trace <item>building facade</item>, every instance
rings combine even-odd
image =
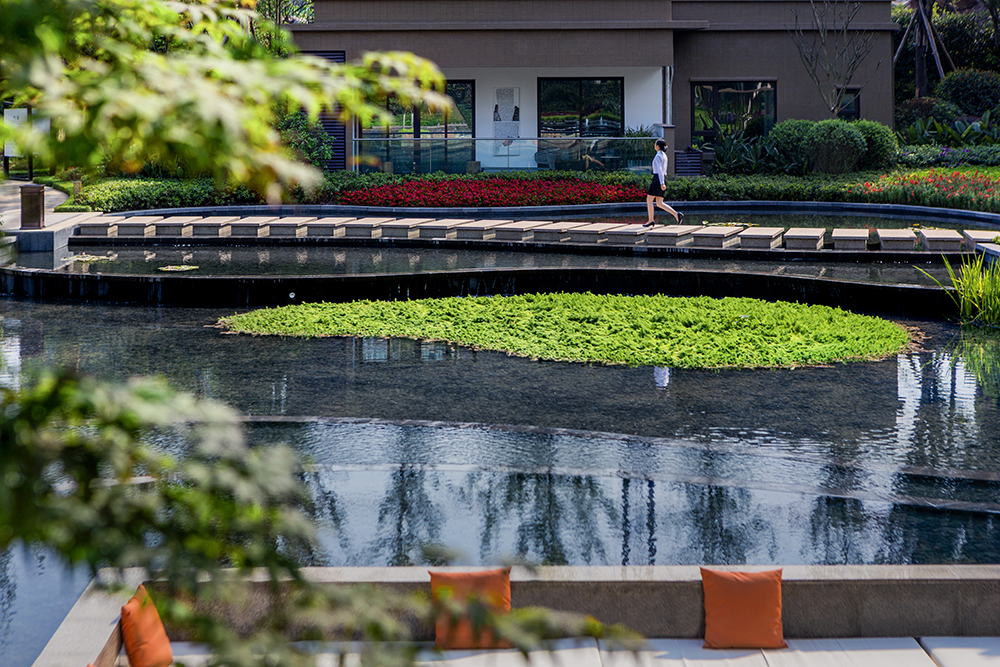
[[[813,27],[809,0],[316,0],[314,24],[292,26],[293,38],[303,51],[350,61],[369,51],[407,50],[436,62],[447,78],[457,110],[447,115],[392,108],[398,120],[389,127],[347,128],[343,149],[348,166],[354,153],[370,153],[382,163],[401,162],[402,142],[407,142],[406,171],[431,158],[455,171],[470,163],[482,169],[567,167],[622,168],[632,165],[626,142],[602,141],[650,128],[676,151],[710,142],[719,126],[725,131],[764,132],[775,123],[791,118],[822,119],[831,115],[801,60],[791,32],[796,22]],[[873,48],[854,74],[843,115],[892,124],[892,24],[889,0],[854,0],[859,9],[849,28],[872,34]]]

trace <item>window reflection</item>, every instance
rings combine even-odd
[[[725,136],[740,133],[748,137],[766,135],[775,124],[776,114],[776,82],[733,81],[733,82],[692,83],[692,143],[698,146],[715,141],[720,130]]]

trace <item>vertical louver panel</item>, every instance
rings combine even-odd
[[[346,128],[344,124],[338,121],[333,113],[322,113],[319,118],[319,122],[330,137],[333,144],[331,158],[325,163],[324,167],[327,171],[338,170],[345,170],[347,166],[347,155]],[[345,51],[307,51],[309,55],[323,58],[331,62],[338,63],[346,62]]]

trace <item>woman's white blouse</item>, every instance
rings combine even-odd
[[[657,151],[652,163],[652,169],[653,173],[659,176],[661,185],[665,185],[665,181],[668,165],[668,161],[664,151]]]

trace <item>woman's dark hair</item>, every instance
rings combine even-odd
[[[662,150],[665,150],[667,146],[667,142],[663,139],[657,139],[654,145]]]

